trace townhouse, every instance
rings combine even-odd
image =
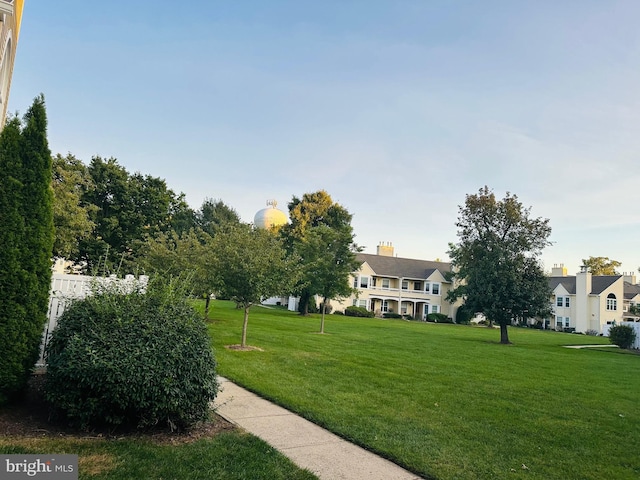
[[[574,276],[568,276],[565,267],[561,265],[553,268],[549,281],[549,285],[552,292],[552,306],[553,318],[545,319],[544,328],[573,331],[584,333],[591,331],[601,334],[606,330],[606,325],[610,325],[624,321],[635,321],[640,319],[629,312],[630,305],[640,304],[640,286],[636,285],[635,276],[630,274],[605,276],[593,275],[585,267]]]
[[[362,264],[359,270],[352,274],[353,287],[359,292],[345,299],[331,301],[334,310],[344,310],[347,306],[354,305],[362,307],[374,312],[376,316],[382,316],[386,313],[394,313],[409,316],[415,319],[425,320],[428,313],[441,313],[455,319],[457,304],[452,304],[446,300],[447,293],[453,286],[447,279],[446,274],[451,271],[451,263],[421,260],[395,257],[393,245],[380,243],[375,254],[357,253],[357,258]]]

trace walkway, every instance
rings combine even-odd
[[[330,432],[236,385],[223,377],[218,377],[222,388],[215,401],[216,412],[224,418],[265,441],[284,454],[300,467],[310,470],[322,480],[417,480],[421,478],[405,470],[393,463],[344,440]]]
[[[563,347],[568,348],[577,349],[590,348],[599,348],[603,347],[620,348],[616,345],[608,344],[590,344],[588,345],[567,345]]]

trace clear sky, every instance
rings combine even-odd
[[[572,275],[587,256],[606,256],[624,262],[621,271],[636,271],[640,264],[640,201],[640,3],[636,0],[492,1],[380,0],[270,0],[150,1],[26,0],[8,109],[24,112],[38,93],[45,93],[49,122],[49,140],[53,153],[73,153],[88,164],[92,156],[116,157],[127,170],[164,178],[175,192],[184,192],[191,207],[198,208],[205,197],[222,199],[248,221],[273,197],[284,211],[292,196],[324,189],[354,215],[355,240],[371,254],[379,242],[392,242],[399,257],[447,260],[448,243],[456,241],[455,220],[466,195],[488,184],[501,199],[507,191],[516,194],[533,215],[551,219],[553,245],[543,252],[546,269],[563,262]]]

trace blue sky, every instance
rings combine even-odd
[[[455,220],[466,195],[488,184],[500,198],[509,190],[531,209],[532,215],[551,219],[553,246],[544,251],[545,268],[563,262],[573,274],[587,256],[607,256],[623,262],[622,271],[635,271],[640,266],[638,188],[640,184],[640,2],[630,1],[377,1],[146,1],[26,0],[9,105],[10,111],[24,112],[38,93],[45,93],[49,120],[49,140],[53,153],[72,153],[88,163],[92,156],[115,157],[129,170],[164,178],[172,189],[183,192],[194,209],[207,197],[220,198],[247,221],[273,197],[284,211],[291,196],[324,189],[352,213],[356,239],[371,254],[379,242],[392,242],[399,257],[445,260],[448,243],[456,241]]]

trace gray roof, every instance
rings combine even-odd
[[[429,261],[403,258],[371,254],[357,253],[357,259],[368,264],[377,276],[383,276],[416,279],[426,279],[437,270],[441,273],[451,271],[451,264],[446,262]]]
[[[624,284],[624,298],[627,299],[631,299],[635,297],[636,295],[640,294],[640,285],[630,283],[625,281]]]
[[[592,288],[590,294],[599,294],[601,293],[615,282],[621,278],[621,276],[592,276],[591,283]],[[569,294],[576,294],[576,276],[562,276],[560,277],[549,277],[549,286],[552,291],[559,285],[561,284]]]
[[[549,286],[552,291],[559,285],[561,284],[569,294],[576,294],[576,277],[563,276],[561,277],[549,277]]]
[[[620,276],[592,276],[592,294],[599,294],[603,292],[607,288],[612,285],[616,281],[622,277]]]

